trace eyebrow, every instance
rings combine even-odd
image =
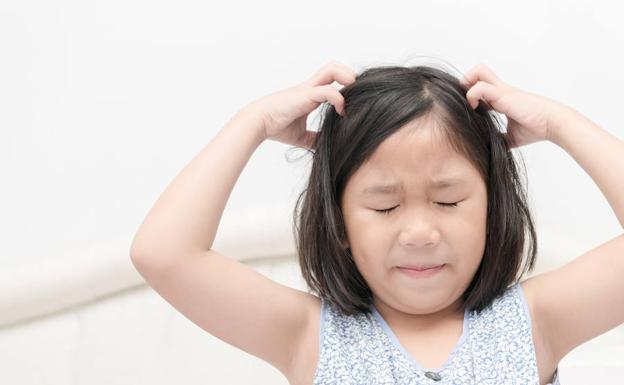
[[[396,193],[402,189],[402,185],[399,183],[395,183],[391,184],[376,185],[366,188],[362,193],[362,195],[375,195],[384,194],[386,195]],[[429,183],[430,188],[437,190],[442,190],[454,186],[464,184],[466,181],[463,179],[456,177],[452,177],[450,178],[439,179]]]

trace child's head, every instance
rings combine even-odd
[[[303,277],[312,290],[350,314],[369,310],[375,298],[403,312],[427,314],[451,306],[458,311],[467,309],[480,311],[534,265],[536,250],[535,231],[513,155],[501,132],[495,114],[480,107],[473,111],[457,78],[442,70],[427,66],[409,67],[375,67],[362,72],[355,82],[340,90],[345,100],[346,117],[338,116],[333,106],[324,110],[317,139],[312,149],[314,160],[299,214],[299,199],[295,211],[295,236]],[[422,265],[445,264],[442,270],[432,278],[414,279],[398,271],[398,265]],[[397,188],[387,193],[364,192],[376,186],[397,184]],[[447,186],[436,186],[433,182],[455,177],[461,181]],[[525,242],[529,249],[523,266]],[[443,205],[457,202],[457,207]]]

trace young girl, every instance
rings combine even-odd
[[[460,80],[439,69],[427,66],[371,68],[358,75],[341,63],[329,63],[304,82],[252,102],[239,111],[163,192],[136,234],[130,252],[134,265],[154,290],[197,325],[222,340],[268,362],[282,372],[292,384],[558,384],[557,364],[570,350],[624,322],[624,236],[618,236],[557,269],[520,281],[522,275],[533,268],[536,252],[536,236],[511,149],[546,139],[566,150],[596,182],[624,227],[624,143],[569,107],[505,84],[485,65],[477,65]],[[255,149],[267,139],[307,148],[313,155],[313,165],[301,212],[296,214],[296,241],[302,273],[312,294],[276,283],[260,273],[211,249],[221,215],[234,184]],[[306,117],[323,102],[328,102],[318,133],[306,130]],[[507,116],[507,133],[500,132],[495,113]],[[331,85],[333,81],[346,85],[339,91]]]

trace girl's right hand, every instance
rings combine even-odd
[[[306,131],[307,116],[321,104],[326,101],[333,105],[338,114],[344,117],[344,99],[341,93],[331,85],[334,81],[347,86],[356,80],[356,73],[346,66],[337,62],[330,62],[325,65],[310,78],[302,83],[268,95],[250,103],[250,107],[262,116],[265,138],[291,145],[308,148],[314,143],[317,133],[313,131]]]

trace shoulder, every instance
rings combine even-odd
[[[300,339],[296,342],[297,347],[288,379],[292,385],[310,385],[315,379],[320,366],[322,371],[347,362],[355,362],[361,354],[360,349],[352,349],[354,341],[362,346],[378,337],[380,333],[374,334],[373,329],[382,327],[375,322],[373,313],[346,314],[329,301],[315,297],[314,306],[308,313],[307,323]],[[324,343],[325,339],[330,339],[332,344]]]
[[[542,315],[538,310],[539,306],[536,302],[539,282],[532,277],[522,282],[521,285],[525,294],[528,307],[530,309],[536,358],[540,374],[540,379],[548,378],[552,378],[552,372],[556,374],[558,365],[562,357],[556,355],[552,345],[546,332]]]
[[[624,258],[620,258],[624,251],[624,233],[586,252],[560,267],[533,276],[527,279],[524,286],[534,315],[535,323],[547,343],[555,361],[561,360],[565,355],[578,346],[622,324],[624,320],[624,284],[622,277],[624,270]]]
[[[486,325],[502,318],[507,319],[516,323],[521,322],[520,316],[527,313],[526,302],[523,298],[524,294],[521,286],[523,282],[519,282],[511,285],[498,294],[484,307],[480,311],[474,310],[469,312],[472,320],[481,324]],[[499,325],[504,325],[499,322]]]
[[[536,297],[537,289],[536,282],[530,278],[529,278],[522,281],[517,284],[518,295],[521,297],[526,316],[532,332],[534,339],[538,338],[540,342],[543,340],[542,336],[543,326],[537,310]],[[537,344],[537,340],[533,342]]]
[[[533,334],[540,341],[545,341],[544,335],[545,327],[539,309],[537,302],[537,294],[539,290],[538,286],[539,282],[532,277],[526,279],[519,284],[526,302],[527,309],[529,312]]]
[[[488,350],[497,350],[503,340],[516,344],[524,344],[529,348],[531,344],[533,324],[531,316],[532,313],[529,302],[526,298],[522,282],[515,283],[508,287],[491,301],[486,307],[479,311],[474,310],[468,313],[471,338],[481,344],[483,349]]]
[[[307,309],[307,315],[305,323],[302,328],[302,333],[297,341],[294,342],[296,346],[296,351],[292,358],[291,366],[286,374],[290,384],[295,385],[312,384],[319,359],[320,350],[321,318],[325,308],[322,301],[319,297],[309,294],[310,300]]]
[[[524,301],[530,322],[532,330],[534,335],[538,336],[542,336],[542,327],[541,322],[538,316],[536,301],[536,294],[537,292],[536,281],[530,278],[526,279],[518,284],[520,294],[524,297]]]
[[[554,354],[551,346],[545,333],[545,329],[544,322],[538,309],[536,298],[538,290],[537,286],[538,282],[531,278],[528,278],[520,283],[520,287],[525,298],[531,324],[532,332],[537,358],[539,362],[543,361],[547,364],[556,366],[560,359],[557,359]]]

